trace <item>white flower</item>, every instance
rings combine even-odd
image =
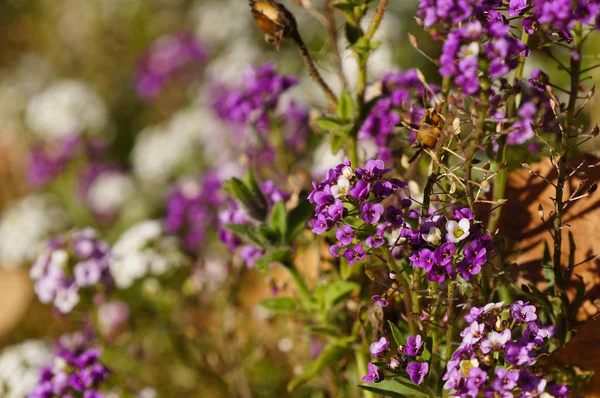
[[[67,227],[68,219],[63,209],[56,205],[50,196],[44,195],[32,195],[26,197],[4,211],[0,219],[0,267],[7,269],[14,269],[28,262],[33,262],[43,249],[45,241],[49,236]]]
[[[468,219],[463,218],[458,222],[453,220],[449,220],[446,224],[446,229],[447,231],[446,238],[449,242],[456,243],[461,241],[465,239],[469,236],[470,232],[470,223]]]
[[[113,247],[110,268],[111,273],[116,283],[119,288],[128,288],[137,280],[142,278],[149,274],[161,275],[183,264],[183,258],[178,248],[177,239],[165,236],[161,222],[157,220],[146,220],[135,225],[123,233]]]
[[[490,303],[485,305],[483,310],[483,314],[485,314],[493,310],[502,308],[503,307],[505,302],[503,301],[496,303]]]
[[[126,174],[119,172],[106,172],[97,177],[93,182],[89,188],[87,195],[91,208],[96,212],[103,214],[116,212],[132,197],[135,191],[135,186],[132,178]]]
[[[19,344],[6,347],[0,354],[0,396],[4,398],[26,398],[30,392],[37,384],[41,368],[47,364],[51,359],[51,351],[47,344],[38,340],[29,340]]]
[[[427,242],[433,245],[438,245],[440,242],[442,238],[440,229],[436,227],[431,227],[428,232],[427,234],[422,234],[422,238]]]
[[[137,137],[132,153],[132,161],[134,174],[145,182],[156,184],[164,183],[177,174],[180,168],[192,161],[200,148],[204,136],[215,131],[205,132],[203,126],[206,119],[203,112],[190,108],[178,112],[169,120],[163,123],[145,128]]]
[[[344,166],[342,169],[342,176],[347,179],[349,180],[350,179],[355,175],[354,170],[349,166]]]
[[[350,188],[350,184],[348,180],[344,176],[340,176],[337,181],[337,184],[332,186],[331,188],[331,192],[334,198],[338,198],[346,196]]]
[[[471,368],[478,367],[479,363],[480,362],[476,359],[472,359],[468,360],[464,360],[460,361],[459,366],[462,377],[467,378],[468,376],[469,371]]]
[[[464,45],[460,48],[458,56],[462,59],[473,57],[477,57],[479,53],[480,49],[479,44],[477,41],[473,41],[475,42],[472,42],[468,45]]]
[[[64,314],[71,312],[74,307],[79,303],[80,299],[78,292],[78,288],[75,284],[71,288],[58,290],[54,299],[54,304],[57,309]]]
[[[28,126],[40,139],[51,140],[77,134],[97,135],[103,132],[108,125],[108,112],[105,104],[95,91],[84,83],[76,80],[62,80],[53,84],[32,98],[27,107],[26,114],[26,122]]]

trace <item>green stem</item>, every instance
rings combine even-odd
[[[505,198],[508,175],[508,167],[501,168],[507,162],[507,136],[503,135],[498,138],[498,151],[496,157],[493,162],[492,170],[498,173],[495,179],[493,187],[493,202],[498,202]],[[496,232],[501,213],[501,206],[491,211],[488,223],[488,228],[492,234]],[[519,82],[522,78],[527,57],[521,57],[515,73],[514,80]],[[510,120],[516,113],[516,101],[514,96],[511,96],[507,105],[507,116]],[[529,36],[524,30],[522,32],[521,41],[526,45],[528,44]]]
[[[569,145],[569,137],[572,133],[576,133],[576,128],[574,127],[575,117],[575,109],[579,90],[581,69],[582,29],[581,24],[578,22],[574,30],[573,41],[573,50],[576,54],[572,55],[570,63],[570,72],[571,76],[569,100],[567,107],[567,111],[565,125],[561,130],[561,136],[560,155],[558,161],[558,174],[556,187],[555,204],[555,216],[553,224],[554,228],[554,242],[553,265],[554,272],[563,306],[563,313],[565,318],[564,330],[561,330],[558,337],[561,338],[561,342],[565,343],[567,332],[569,328],[569,300],[564,287],[569,283],[562,280],[562,268],[561,264],[562,256],[562,233],[564,204],[563,197],[565,184],[567,180],[567,165]]]
[[[475,214],[475,200],[473,191],[472,176],[472,168],[473,162],[477,148],[477,145],[483,135],[484,129],[485,119],[489,106],[489,98],[487,90],[483,90],[481,97],[481,106],[477,123],[473,138],[470,140],[467,157],[464,166],[465,184],[467,199],[470,208]]]
[[[447,364],[451,357],[452,353],[452,344],[454,337],[454,302],[456,285],[452,282],[448,283],[447,314],[447,323],[448,327],[446,333],[446,349],[444,353],[444,362]],[[445,389],[443,391],[443,397],[447,397],[449,392]]]
[[[417,327],[415,316],[420,313],[420,311],[417,293],[411,289],[409,281],[398,266],[388,250],[385,248],[381,248],[381,252],[390,270],[394,271],[397,276],[397,280],[400,284],[404,292],[404,297],[405,307],[409,330],[410,335],[416,334],[418,328]]]
[[[306,303],[310,303],[312,300],[312,295],[305,282],[304,278],[296,267],[292,265],[287,265],[285,268],[287,269],[289,274],[297,289],[301,297]]]
[[[380,24],[386,9],[389,0],[381,0],[381,1],[378,7],[367,32],[364,37],[368,41],[370,41],[374,35]]]
[[[354,351],[355,356],[355,360],[357,368],[358,376],[358,380],[368,373],[367,360],[364,353],[363,354],[362,346],[361,346]],[[366,398],[376,398],[376,395],[374,393],[367,391],[363,391],[363,396]]]
[[[440,171],[440,166],[441,158],[447,135],[446,132],[448,109],[449,111],[448,97],[450,89],[451,79],[450,77],[444,77],[442,84],[442,96],[443,100],[442,117],[445,122],[444,130],[436,145],[435,154],[436,159],[433,159],[432,170],[427,179],[423,195],[423,204],[421,213],[422,217],[428,217],[430,204],[430,199],[434,186],[437,181]]]

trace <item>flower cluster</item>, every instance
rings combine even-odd
[[[215,223],[217,210],[224,200],[220,193],[221,181],[215,173],[208,173],[200,180],[193,178],[188,178],[177,184],[167,200],[167,212],[164,223],[166,231],[170,234],[176,234],[182,237],[183,248],[190,253],[197,253],[207,235],[209,228]]]
[[[249,268],[253,268],[256,260],[264,254],[264,249],[251,244],[244,244],[240,236],[233,232],[225,228],[229,224],[237,224],[244,225],[251,224],[255,222],[249,215],[246,210],[233,200],[229,200],[228,206],[229,207],[219,212],[218,221],[219,228],[218,233],[219,238],[231,251],[239,249],[239,253],[243,260]],[[286,201],[290,198],[286,192],[276,187],[273,181],[267,180],[260,185],[260,189],[267,202],[269,213],[274,204],[281,201]]]
[[[386,362],[386,369],[390,371],[395,375],[405,370],[412,382],[419,385],[423,382],[429,370],[429,363],[418,359],[422,356],[424,349],[424,341],[420,335],[407,337],[407,345],[399,345],[396,351],[390,355],[386,355],[390,349],[388,340],[384,337],[370,345],[370,351],[371,355],[377,357],[379,362]],[[362,382],[380,382],[383,378],[382,369],[372,363],[368,363],[368,370],[369,373],[362,378]],[[382,357],[387,356],[387,359]]]
[[[30,276],[35,282],[35,291],[40,301],[44,303],[53,302],[54,306],[62,313],[69,313],[77,304],[80,300],[79,289],[100,285],[109,289],[114,283],[109,271],[110,250],[107,244],[97,238],[94,229],[87,228],[82,230],[76,230],[54,237],[48,242],[46,250],[40,255],[30,271]]]
[[[472,307],[464,319],[471,324],[461,332],[462,342],[452,355],[443,378],[446,382],[444,388],[455,395],[476,397],[480,395],[507,397],[517,396],[528,397],[538,396],[545,391],[558,398],[567,398],[570,392],[566,386],[553,384],[531,372],[539,354],[547,353],[547,340],[553,333],[553,327],[543,327],[539,321],[534,306],[520,300],[510,305],[506,305],[502,302],[489,304],[482,308]]]
[[[470,95],[475,94],[479,91],[480,87],[479,75],[480,59],[486,60],[489,78],[500,78],[518,66],[518,58],[526,48],[525,44],[513,37],[509,31],[510,27],[500,16],[498,20],[488,21],[485,29],[479,20],[470,21],[449,33],[447,39],[444,43],[440,62],[442,66],[439,73],[443,76],[453,76],[456,84],[463,89],[465,93]],[[482,48],[480,42],[484,39],[483,35],[487,35],[487,39]]]
[[[251,67],[245,71],[240,87],[229,89],[222,87],[215,89],[216,98],[214,102],[213,107],[219,117],[234,126],[242,126],[251,125],[261,132],[267,132],[269,128],[269,112],[275,110],[282,94],[297,83],[297,78],[278,74],[273,63],[267,63],[260,67]]]
[[[205,46],[196,39],[191,34],[183,32],[178,34],[165,36],[158,38],[142,56],[138,65],[136,80],[136,88],[139,95],[144,98],[149,99],[157,97],[162,91],[167,82],[176,76],[189,77],[193,77],[197,72],[193,71],[199,64],[203,64],[208,58],[209,54]]]
[[[571,40],[570,30],[574,27],[577,22],[584,24],[592,24],[596,29],[600,29],[600,3],[596,0],[579,0],[575,1],[567,0],[531,0],[531,15],[523,18],[523,25],[528,34],[532,34],[539,28],[553,32],[558,32],[562,37]],[[515,14],[523,14],[526,7],[522,6]],[[527,3],[523,0],[511,0],[510,4],[517,3]]]
[[[42,141],[52,141],[61,138],[77,135],[97,136],[106,130],[109,123],[107,106],[94,90],[86,84],[77,80],[62,80],[54,83],[32,98],[28,105],[26,113],[26,124]]]
[[[113,245],[110,263],[110,271],[118,288],[125,289],[131,287],[135,281],[141,279],[147,275],[163,275],[172,270],[184,265],[184,258],[178,247],[179,243],[177,238],[167,236],[159,220],[145,220],[131,227],[120,236],[117,242]]]
[[[29,394],[29,398],[45,398],[72,397],[79,396],[83,398],[104,398],[104,394],[98,391],[108,377],[110,373],[106,366],[100,361],[100,349],[88,348],[83,345],[70,346],[59,344],[55,355],[51,363],[42,369],[37,386]]]
[[[463,23],[475,17],[479,17],[495,8],[501,6],[501,0],[496,0],[420,0],[418,13],[423,19],[423,26],[428,29],[435,28],[444,32],[451,26]]]
[[[424,106],[421,102],[424,92],[424,87],[418,78],[416,70],[410,69],[403,73],[393,72],[385,74],[381,81],[382,87],[382,94],[363,124],[359,133],[359,138],[364,140],[369,139],[375,142],[378,149],[376,156],[388,164],[391,160],[391,154],[389,148],[389,143],[394,133],[395,127],[403,120],[412,125],[418,125],[424,114]],[[410,140],[415,140],[413,135]]]
[[[395,178],[382,177],[391,170],[386,169],[382,160],[367,160],[365,167],[353,169],[347,158],[343,163],[328,171],[325,179],[318,184],[313,182],[313,189],[308,198],[310,202],[315,204],[315,217],[312,221],[312,231],[318,235],[336,227],[336,236],[340,243],[330,246],[330,253],[338,258],[343,248],[343,254],[350,264],[363,260],[367,254],[365,250],[374,249],[386,243],[384,236],[386,232],[401,227],[404,222],[404,211],[412,202],[407,199],[401,200],[398,207],[390,203],[385,209],[382,203],[407,184]],[[362,226],[355,226],[343,220],[348,216],[352,216],[361,222]]]
[[[3,349],[0,353],[0,396],[7,398],[24,398],[36,386],[41,368],[47,364],[51,358],[51,351],[47,344],[40,340],[29,340],[21,343],[9,346]]]
[[[420,220],[418,229],[413,230],[408,227],[403,228],[397,243],[408,241],[409,246],[412,250],[409,256],[409,260],[414,268],[423,268],[427,275],[428,280],[441,283],[448,279],[455,279],[458,273],[466,280],[470,280],[481,271],[481,267],[486,263],[493,250],[491,236],[483,235],[478,225],[474,223],[473,213],[467,208],[454,209],[453,218],[448,218],[440,214],[436,214]]]

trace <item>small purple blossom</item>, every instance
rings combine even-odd
[[[381,381],[381,376],[378,369],[374,364],[370,363],[367,364],[368,370],[368,371],[367,375],[363,376],[362,381],[366,383],[377,382]]]
[[[404,353],[410,356],[418,356],[422,353],[424,345],[424,341],[420,335],[415,335],[417,336],[409,336],[407,339],[407,344],[404,350]]]
[[[383,354],[385,352],[389,350],[389,343],[385,337],[381,337],[380,340],[371,343],[369,348],[372,356],[379,356]]]
[[[420,363],[416,362],[411,362],[407,365],[407,369],[406,369],[411,381],[419,386],[424,380],[426,375],[428,374],[429,366],[427,362]]]

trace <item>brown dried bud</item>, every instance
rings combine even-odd
[[[258,1],[250,0],[250,11],[260,28],[264,33],[265,41],[274,45],[278,50],[282,41],[294,37],[297,33],[297,26],[296,21],[292,13],[287,10],[283,5],[271,0],[263,1]]]

